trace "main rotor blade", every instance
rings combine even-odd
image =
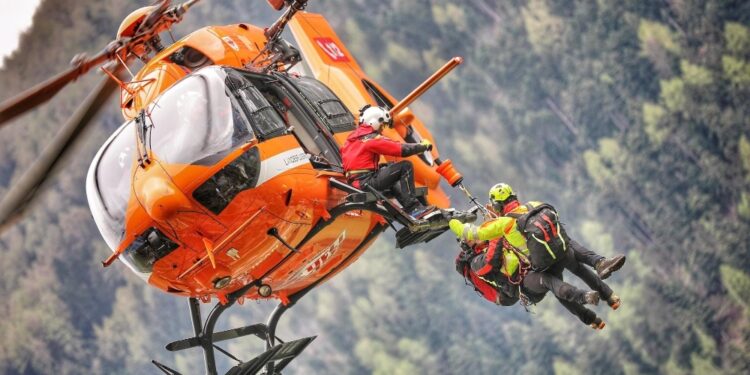
[[[0,233],[5,229],[7,225],[19,218],[32,199],[36,191],[46,180],[55,166],[85,128],[96,115],[118,86],[113,80],[105,76],[61,128],[52,141],[44,150],[40,156],[19,180],[12,185],[0,202]],[[119,75],[123,70],[122,64],[118,64],[114,74]]]
[[[113,57],[118,47],[124,44],[120,41],[116,41],[111,43],[103,50],[93,57],[81,59],[76,65],[10,99],[0,104],[0,125],[1,125],[21,114],[49,100],[65,86],[87,72],[93,67],[100,65]]]

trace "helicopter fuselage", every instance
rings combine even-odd
[[[267,288],[251,288],[247,298],[286,298],[335,274],[357,259],[387,223],[380,215],[364,210],[331,215],[345,201],[346,193],[331,186],[331,179],[344,181],[338,149],[356,123],[351,111],[364,104],[395,100],[370,81],[354,94],[344,85],[327,85],[313,78],[288,71],[281,65],[268,70],[262,63],[266,57],[264,30],[245,24],[201,28],[153,56],[122,90],[121,105],[126,122],[103,146],[91,165],[86,189],[91,209],[104,238],[120,260],[151,285],[172,294],[209,299],[214,296],[224,299],[226,294],[254,282]],[[429,187],[429,202],[447,208],[449,199],[440,189],[432,160],[438,156],[437,151],[414,158],[418,185]],[[417,130],[403,126],[387,130],[386,135],[402,142]],[[410,117],[424,137],[431,137],[418,120]],[[322,52],[331,56],[332,45],[318,44]],[[346,56],[343,48],[332,51]]]

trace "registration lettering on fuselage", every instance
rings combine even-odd
[[[300,163],[306,161],[310,159],[310,155],[304,152],[285,158],[283,161],[286,166],[287,166]]]

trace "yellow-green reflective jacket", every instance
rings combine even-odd
[[[510,244],[525,255],[529,255],[525,237],[517,228],[516,219],[508,216],[501,216],[501,217],[485,222],[481,226],[477,227],[472,225],[465,229],[462,237],[466,240],[492,240],[504,237]],[[520,205],[511,211],[511,213],[525,214],[530,209],[543,203],[536,201],[531,201],[524,205]]]
[[[518,257],[512,250],[504,248],[501,241],[498,241],[497,245],[502,249],[503,257],[503,261],[501,269],[501,273],[508,277],[513,277],[518,269],[519,263]]]

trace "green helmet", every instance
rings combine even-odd
[[[510,200],[515,199],[516,197],[511,186],[505,183],[498,183],[492,187],[489,191],[489,200],[495,210],[502,213],[502,209],[506,202]]]

